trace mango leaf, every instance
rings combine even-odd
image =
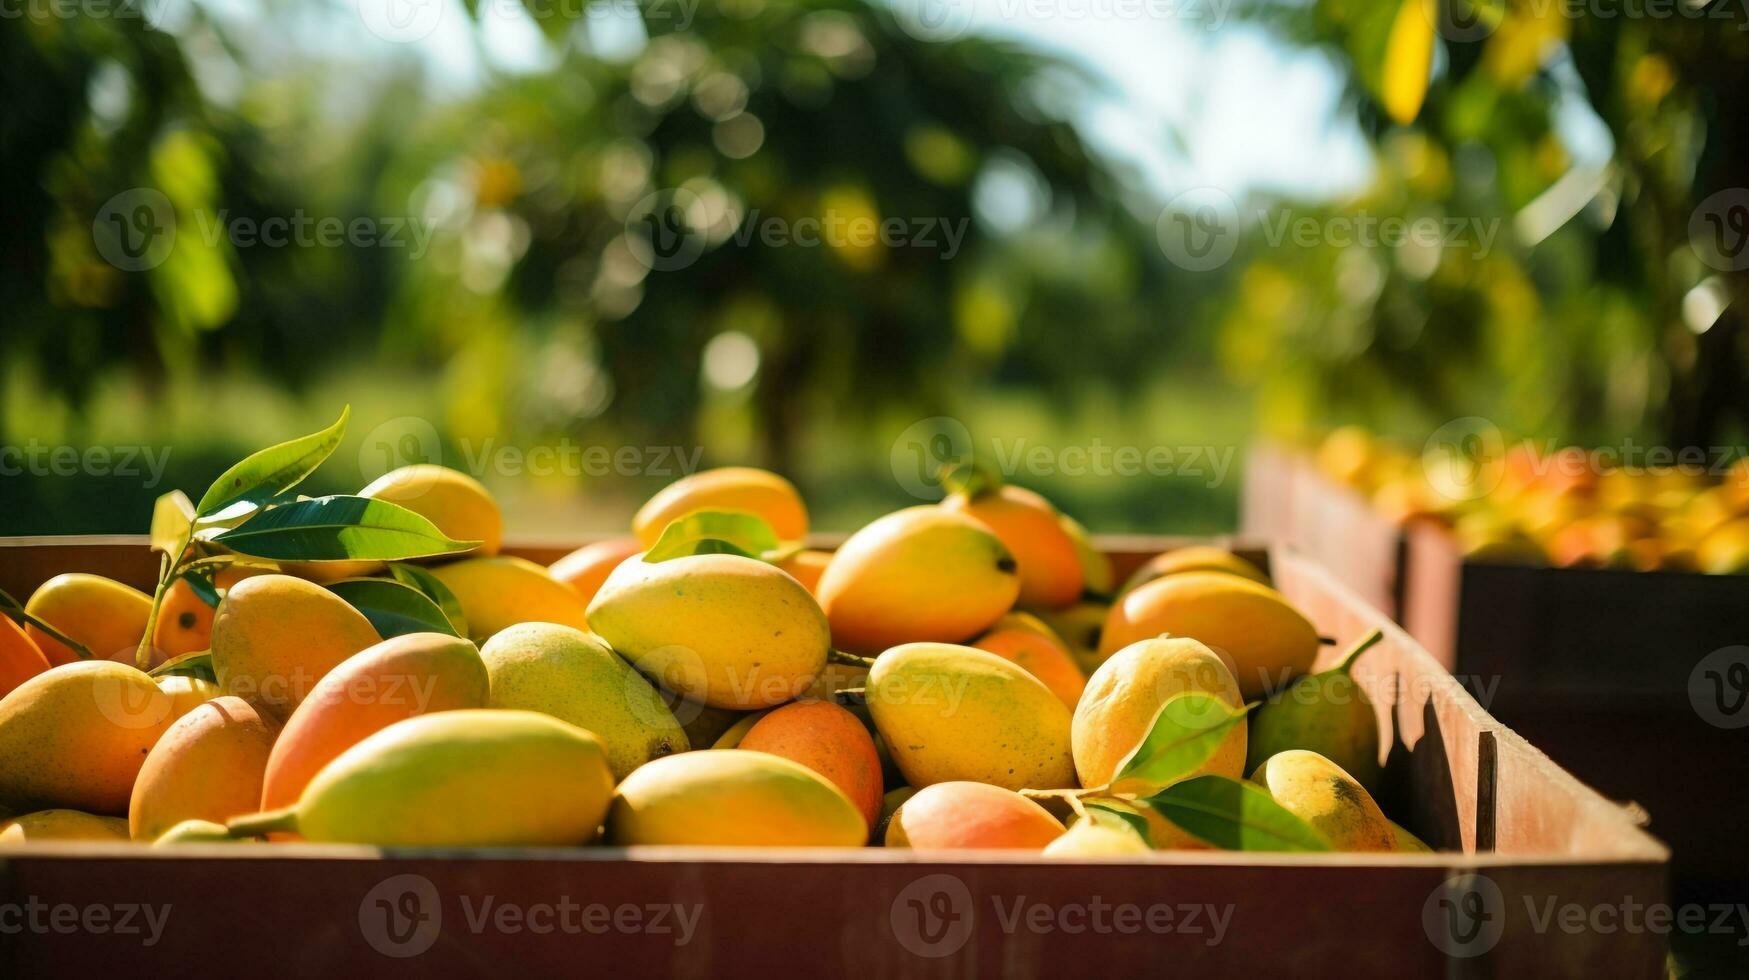
[[[216,608],[220,601],[215,582],[218,565],[208,563],[187,569],[177,577],[187,582],[190,588],[202,602],[211,607]]]
[[[4,590],[0,590],[0,613],[16,622],[35,627],[71,649],[79,659],[86,660],[92,659],[93,655],[88,648],[70,638],[39,618],[25,611],[24,606]]]
[[[418,566],[404,563],[391,563],[387,569],[395,580],[419,590],[439,606],[449,622],[455,635],[463,637],[468,636],[465,616],[458,598],[443,582],[426,570]]]
[[[1403,126],[1412,122],[1419,113],[1429,87],[1434,44],[1434,26],[1426,6],[1428,0],[1402,0],[1386,42],[1380,73],[1380,100],[1392,119]]]
[[[238,505],[259,505],[294,487],[316,469],[338,446],[344,434],[350,411],[349,406],[344,408],[338,420],[324,430],[258,451],[228,469],[209,487],[196,508],[198,519],[214,517]]]
[[[187,676],[216,683],[216,676],[212,663],[211,651],[201,650],[180,655],[164,662],[148,672],[151,677]]]
[[[149,533],[151,549],[168,554],[175,551],[187,536],[195,518],[195,507],[186,494],[178,489],[156,498]]]
[[[433,632],[459,636],[439,605],[417,588],[392,579],[370,578],[344,579],[329,585],[328,589],[343,598],[367,618],[380,636],[385,639],[410,633]]]
[[[1086,800],[1084,804],[1087,817],[1097,825],[1120,825],[1134,831],[1152,846],[1152,842],[1146,818],[1141,814],[1115,803],[1096,800]]]
[[[1191,773],[1209,759],[1234,726],[1242,723],[1253,706],[1234,708],[1215,695],[1190,690],[1171,697],[1158,710],[1145,737],[1120,764],[1112,781],[1111,792],[1120,792],[1150,789],[1170,783]]]
[[[780,543],[776,533],[765,520],[749,512],[720,510],[706,510],[694,512],[672,522],[666,527],[655,545],[648,550],[643,560],[652,563],[701,554],[732,554],[763,559],[778,552]]]
[[[450,540],[423,516],[389,501],[346,495],[338,495],[296,501],[263,509],[242,524],[214,537],[212,542],[239,554],[279,561],[396,560],[460,553],[478,546],[480,542]]]
[[[1333,850],[1327,839],[1306,821],[1276,803],[1262,786],[1214,775],[1203,775],[1176,783],[1139,802],[1150,807],[1167,820],[1204,841],[1226,850],[1319,852]]]

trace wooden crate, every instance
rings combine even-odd
[[[1160,851],[1143,859],[1051,861],[1029,854],[963,854],[937,859],[881,849],[734,850],[720,849],[391,850],[307,845],[236,844],[163,851],[126,845],[64,844],[0,849],[0,907],[118,911],[129,902],[170,909],[157,941],[88,928],[26,930],[0,937],[0,976],[182,976],[203,966],[243,969],[254,975],[344,975],[408,966],[429,975],[631,973],[699,977],[770,975],[1062,976],[1227,975],[1264,972],[1300,976],[1658,976],[1663,972],[1667,936],[1655,930],[1567,929],[1546,910],[1659,906],[1666,901],[1665,849],[1622,810],[1582,785],[1489,716],[1408,635],[1306,558],[1278,550],[1264,555],[1278,584],[1327,633],[1344,643],[1377,626],[1386,639],[1356,666],[1390,738],[1385,807],[1445,853],[1290,855]],[[0,541],[0,585],[20,595],[57,570],[90,570],[142,582],[152,567],[139,540]],[[543,912],[568,903],[609,914],[605,932],[566,933]],[[1102,541],[1124,572],[1171,543],[1159,538]],[[681,909],[695,924],[683,943],[672,910],[661,933],[651,920],[662,909]],[[480,915],[486,899],[534,916],[515,921]],[[543,560],[563,548],[510,549]],[[1205,910],[1188,923],[1184,908]]]

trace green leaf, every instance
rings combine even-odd
[[[480,545],[478,541],[457,542],[444,536],[427,518],[389,501],[338,494],[286,503],[261,510],[246,522],[213,538],[213,542],[239,554],[279,561],[394,560],[462,553]]]
[[[351,409],[344,408],[338,420],[322,431],[260,450],[234,465],[219,477],[205,493],[196,509],[199,519],[211,517],[239,504],[259,505],[294,487],[316,469],[338,446],[344,433]]]
[[[410,633],[431,632],[458,635],[450,622],[439,605],[417,588],[392,579],[372,578],[345,579],[331,584],[327,587],[361,612],[368,619],[379,635],[385,639]]]
[[[1333,850],[1328,840],[1306,821],[1276,803],[1267,791],[1257,785],[1214,775],[1204,775],[1176,783],[1141,801],[1172,823],[1208,843],[1227,850],[1320,852]]]
[[[1116,803],[1097,800],[1085,800],[1084,806],[1087,817],[1097,825],[1123,825],[1134,831],[1152,846],[1147,820],[1143,815]]]
[[[188,676],[216,683],[216,676],[212,663],[211,653],[207,649],[184,654],[171,659],[151,669],[148,673],[151,677]]]
[[[19,622],[35,627],[66,646],[80,659],[87,660],[92,659],[93,655],[87,647],[73,640],[46,622],[25,611],[24,606],[4,590],[0,590],[0,614]]]
[[[1118,767],[1111,786],[1113,792],[1148,790],[1173,782],[1194,771],[1210,758],[1233,727],[1243,723],[1252,706],[1233,708],[1217,696],[1189,690],[1169,698],[1157,712],[1145,737]]]
[[[211,607],[216,608],[220,600],[215,583],[216,574],[219,566],[212,564],[207,564],[185,570],[179,577],[188,582],[190,588],[202,602]]]
[[[465,637],[469,635],[464,612],[458,598],[443,582],[426,570],[418,566],[404,563],[391,563],[387,569],[394,579],[419,590],[439,606],[449,622],[455,635]]]
[[[644,556],[643,560],[652,563],[701,554],[733,554],[762,559],[779,552],[780,543],[775,531],[761,518],[748,512],[719,510],[695,511],[668,524],[656,543]]]
[[[181,544],[189,532],[195,517],[195,507],[184,492],[175,490],[156,498],[149,533],[151,549],[168,554],[173,553]]]

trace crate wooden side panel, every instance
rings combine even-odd
[[[1401,568],[1404,547],[1402,531],[1397,524],[1380,516],[1364,497],[1323,477],[1306,455],[1274,447],[1256,449],[1248,459],[1242,530],[1248,536],[1282,542],[1316,560],[1374,608],[1396,618],[1401,604]]]

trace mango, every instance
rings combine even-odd
[[[246,578],[228,591],[217,610],[212,628],[212,663],[218,685],[224,692],[254,702],[277,720],[286,719],[322,677],[347,658],[380,641],[376,631],[362,614],[330,591],[294,576],[272,574]]]
[[[971,645],[1013,662],[1043,683],[1072,710],[1085,689],[1086,677],[1066,646],[1045,623],[1029,613],[1009,613]]]
[[[1394,821],[1389,821],[1395,843],[1395,851],[1402,853],[1432,853],[1433,849],[1418,837]]]
[[[1101,634],[1110,609],[1109,603],[1094,601],[1084,601],[1062,609],[1037,611],[1036,615],[1064,642],[1083,674],[1090,674],[1104,661],[1099,652]]]
[[[358,742],[400,720],[434,712],[487,707],[489,678],[480,654],[470,641],[443,634],[416,632],[381,641],[354,655],[323,677],[288,719],[267,760],[259,794],[260,809],[271,810],[295,804],[307,785],[327,764]]]
[[[1010,790],[980,782],[950,781],[923,787],[901,804],[888,823],[884,843],[886,847],[909,847],[920,851],[1005,849],[1040,850],[1064,834],[1064,827],[1039,804]]]
[[[1141,566],[1127,579],[1119,593],[1124,595],[1147,583],[1166,576],[1189,571],[1205,571],[1224,572],[1266,585],[1270,584],[1267,576],[1256,565],[1222,548],[1206,545],[1189,545],[1164,552],[1155,556]]]
[[[1068,514],[1059,514],[1059,523],[1074,545],[1083,573],[1083,595],[1108,599],[1116,585],[1115,572],[1109,557],[1097,548],[1086,528]]]
[[[1332,669],[1299,678],[1265,702],[1249,718],[1247,769],[1252,771],[1273,755],[1293,748],[1317,752],[1341,767],[1371,792],[1376,792],[1382,781],[1380,728],[1371,697],[1350,673],[1354,659],[1380,637],[1376,630]]]
[[[747,712],[719,735],[710,746],[711,750],[738,749],[742,740],[755,724],[773,709]]]
[[[989,528],[1000,540],[1017,564],[1020,583],[1018,602],[1028,607],[1055,608],[1073,604],[1082,594],[1084,579],[1082,555],[1051,502],[1035,492],[1013,485],[1001,485],[967,493],[952,493],[941,502],[944,509],[968,515]]]
[[[180,822],[166,831],[150,843],[155,847],[185,844],[198,844],[227,843],[233,840],[225,824],[196,818],[192,818]]]
[[[1118,822],[1108,823],[1085,819],[1076,821],[1062,836],[1055,839],[1042,850],[1046,857],[1118,857],[1151,853],[1152,848],[1136,831]]]
[[[0,845],[11,845],[51,841],[89,841],[115,843],[129,841],[127,820],[116,817],[100,816],[69,809],[51,809],[24,814],[8,820],[0,820]]]
[[[618,565],[640,553],[644,546],[635,536],[598,541],[584,546],[566,555],[547,568],[552,578],[570,587],[582,600],[586,607],[612,572]]]
[[[807,509],[794,485],[777,474],[750,467],[723,467],[698,472],[679,479],[654,495],[633,516],[633,533],[647,546],[655,544],[669,524],[696,511],[705,510],[736,511],[750,513],[766,521],[782,541],[798,541],[806,537],[809,525]]]
[[[871,828],[879,819],[884,790],[881,763],[872,737],[860,719],[846,709],[829,701],[798,701],[772,709],[751,726],[738,745],[740,749],[765,752],[798,762],[829,780],[855,805]]]
[[[1700,543],[1695,553],[1699,570],[1711,574],[1736,574],[1749,573],[1749,517],[1742,517],[1720,525],[1709,533]]]
[[[670,691],[715,707],[748,710],[784,703],[805,691],[824,667],[830,643],[827,621],[817,602],[794,578],[765,562],[736,555],[707,553],[660,562],[628,561],[615,569],[588,608],[588,620],[614,650]]]
[[[184,675],[165,675],[155,679],[156,686],[172,700],[172,721],[180,718],[199,705],[222,695],[223,691],[214,683],[201,678]]]
[[[151,842],[183,820],[200,819],[218,822],[257,811],[261,796],[262,775],[278,731],[278,725],[243,699],[223,695],[196,707],[171,725],[148,753],[134,784],[128,809],[130,833],[134,840]]]
[[[615,794],[608,822],[608,840],[617,845],[815,846],[858,847],[865,842],[870,828],[854,804],[826,778],[794,761],[762,752],[727,749],[670,756],[650,762],[623,781]]]
[[[500,549],[503,521],[497,502],[479,481],[464,473],[435,464],[415,464],[397,468],[383,474],[360,491],[359,496],[389,501],[423,516],[453,541],[481,541],[469,554],[494,555]]]
[[[1092,787],[1107,785],[1113,780],[1120,764],[1145,738],[1162,706],[1175,695],[1187,692],[1210,693],[1236,709],[1242,703],[1237,682],[1223,659],[1198,640],[1181,637],[1159,637],[1136,642],[1116,652],[1092,675],[1072,718],[1072,741],[1075,769],[1082,785]],[[1211,774],[1242,779],[1247,748],[1246,724],[1239,724],[1229,731],[1212,756],[1191,775]]]
[[[1221,572],[1196,571],[1174,574],[1146,584],[1120,598],[1112,607],[1101,635],[1100,655],[1108,655],[1137,641],[1165,634],[1194,638],[1230,658],[1243,696],[1252,700],[1308,671],[1321,646],[1315,628],[1278,591],[1241,577]]]
[[[461,606],[472,639],[480,645],[501,630],[518,623],[535,621],[556,623],[587,631],[589,627],[586,615],[587,604],[572,588],[555,580],[541,566],[511,555],[472,558],[433,567],[430,572],[452,591]]]
[[[479,652],[490,680],[490,707],[542,712],[592,732],[604,741],[615,780],[620,780],[651,759],[690,749],[686,733],[649,682],[609,648],[600,638],[568,627],[547,623],[523,623],[498,632]]]
[[[27,680],[48,670],[51,665],[41,650],[18,623],[4,615],[0,615],[0,698],[4,696]]]
[[[886,831],[892,817],[903,804],[918,792],[917,788],[906,785],[889,790],[883,795],[880,812],[871,831],[871,840],[884,843]]]
[[[153,644],[159,657],[166,659],[197,651],[210,649],[212,625],[217,609],[207,604],[185,578],[177,578],[166,591],[155,626]],[[214,577],[214,587],[221,597],[241,579],[267,573],[262,569],[233,565],[221,569]]]
[[[1363,786],[1333,762],[1314,752],[1303,750],[1288,750],[1270,757],[1252,773],[1250,779],[1267,789],[1275,802],[1300,817],[1324,835],[1336,850],[1382,852],[1396,850],[1397,839],[1389,821]]]
[[[711,707],[700,702],[684,698],[657,685],[655,692],[664,702],[686,735],[688,745],[694,749],[709,747],[749,713],[731,709]]]
[[[819,582],[833,556],[829,551],[810,549],[802,549],[784,558],[777,565],[794,577],[812,594],[818,594]]]
[[[468,847],[577,845],[591,841],[601,824],[614,789],[603,743],[593,734],[546,715],[524,711],[463,709],[426,714],[402,720],[370,735],[335,758],[313,778],[295,806],[228,822],[232,837],[292,831],[313,842],[357,843],[388,847]]]
[[[36,589],[25,603],[25,611],[88,649],[93,658],[134,665],[136,652],[144,635],[152,601],[150,596],[115,580],[87,573],[67,573],[54,576]],[[24,629],[52,666],[73,663],[81,659],[72,649],[32,624]],[[165,658],[154,657],[154,665]]]
[[[53,808],[69,808],[104,815],[125,813],[136,776],[149,751],[173,720],[172,702],[146,674],[130,666],[105,660],[90,660],[59,666],[29,679],[0,701],[0,807],[16,812]]]
[[[837,646],[856,653],[871,654],[902,643],[926,641],[957,643],[969,640],[990,627],[1012,607],[1021,587],[1015,560],[995,534],[973,518],[935,506],[917,506],[883,516],[855,533],[839,548],[821,578],[817,591]]]
[[[1076,783],[1070,747],[1070,711],[1054,693],[1015,664],[982,650],[942,643],[913,643],[892,648],[876,659],[864,691],[868,708],[907,783],[919,787],[949,781],[976,781],[1012,789],[1073,787]]]

